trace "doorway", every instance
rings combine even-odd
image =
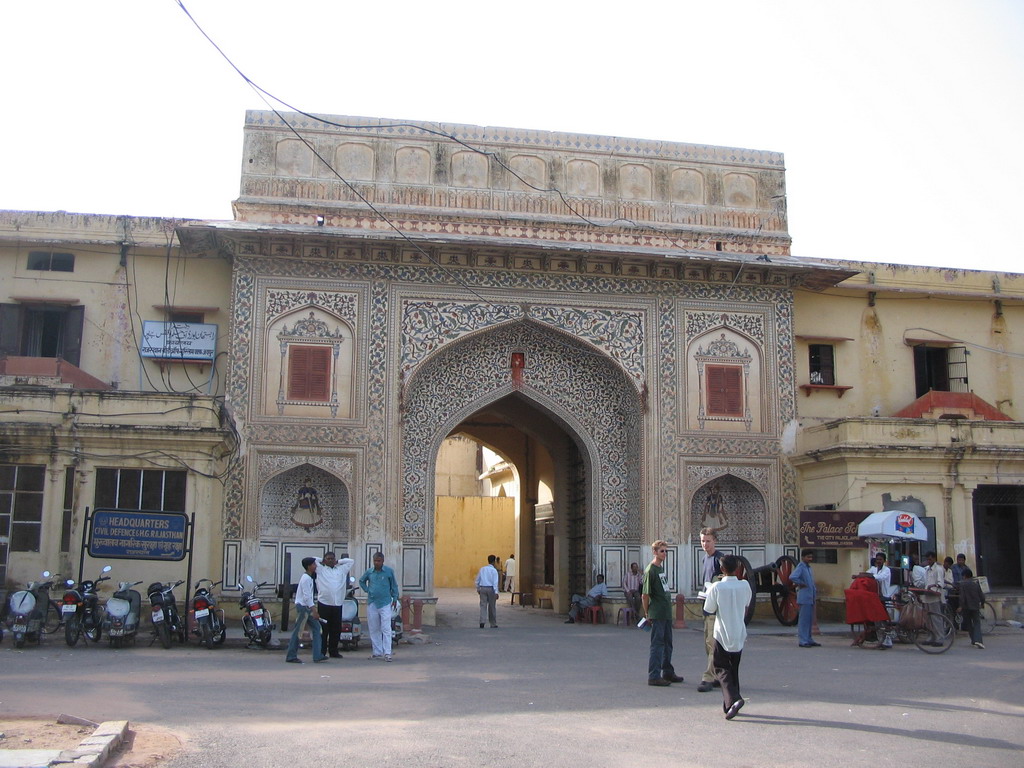
[[[516,541],[519,578],[522,592],[548,583],[554,609],[564,609],[574,588],[585,590],[596,573],[619,569],[623,550],[640,542],[642,509],[642,405],[638,386],[617,363],[580,341],[538,323],[522,321],[492,329],[449,344],[428,358],[408,379],[403,393],[402,520],[405,592],[433,590],[435,467],[440,443],[453,434],[467,434],[515,463],[523,490],[517,508]],[[541,482],[551,489],[550,517],[538,492]]]
[[[1022,539],[1024,535],[1024,488],[1017,486],[979,486],[974,493],[974,523],[979,575],[986,576],[992,588],[1021,588],[1024,584],[1022,580]]]

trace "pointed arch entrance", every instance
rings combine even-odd
[[[596,572],[609,572],[617,583],[628,546],[638,545],[642,531],[642,409],[640,395],[632,381],[614,361],[584,342],[539,323],[523,320],[477,333],[442,347],[412,372],[403,391],[402,444],[402,538],[406,587],[411,591],[433,592],[433,518],[435,461],[441,442],[453,432],[472,432],[476,416],[489,415],[514,426],[523,434],[542,443],[551,456],[554,487],[553,518],[557,567],[554,574],[555,607],[563,606],[572,589],[591,580]],[[534,546],[533,509],[519,522],[524,555],[519,567],[524,591],[543,570]],[[419,574],[408,572],[419,560],[422,564]]]

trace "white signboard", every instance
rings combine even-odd
[[[217,324],[180,323],[155,321],[144,321],[141,348],[142,357],[154,358],[213,361],[216,352]]]

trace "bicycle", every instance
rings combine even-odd
[[[889,601],[884,602],[890,619],[875,624],[875,641],[860,640],[857,644],[861,646],[882,649],[890,647],[895,642],[915,645],[922,651],[929,654],[938,654],[947,651],[954,644],[955,630],[952,621],[941,611],[931,612],[912,590],[904,590]]]
[[[983,635],[989,635],[995,628],[997,621],[994,607],[991,603],[987,602],[981,608],[980,613],[981,627]],[[943,613],[952,623],[956,631],[966,631],[962,629],[962,614],[951,606],[949,602],[943,602]]]

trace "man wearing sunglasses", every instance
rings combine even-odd
[[[651,639],[650,644],[648,685],[662,687],[669,686],[672,682],[682,683],[684,678],[675,674],[671,659],[672,655],[672,610],[667,577],[663,566],[666,558],[668,545],[664,540],[658,540],[652,543],[653,559],[644,571],[641,600],[645,620],[651,625],[650,629]]]

